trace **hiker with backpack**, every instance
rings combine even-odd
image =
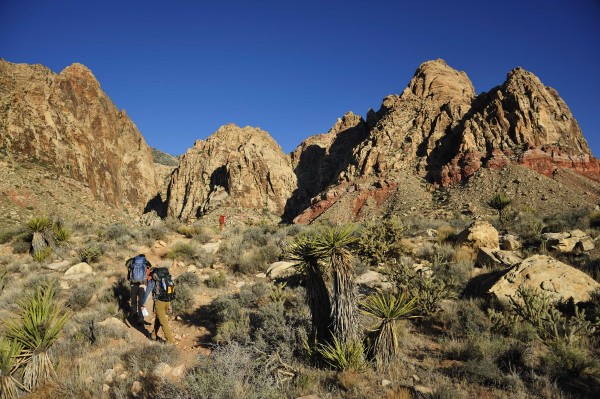
[[[144,254],[140,254],[132,258],[131,258],[126,261],[127,273],[127,278],[130,283],[130,295],[131,309],[130,316],[132,320],[140,324],[144,324],[144,316],[142,311],[143,305],[142,299],[146,296],[146,285],[148,281],[150,268],[152,267],[151,263],[147,260]]]
[[[145,310],[144,306],[151,291],[153,296],[155,318],[154,327],[151,337],[152,340],[156,340],[158,331],[161,326],[167,343],[174,344],[172,333],[167,321],[167,313],[171,311],[171,302],[175,297],[174,286],[174,282],[167,267],[155,267],[150,270],[150,278],[146,292],[142,302],[142,310]]]

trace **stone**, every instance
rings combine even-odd
[[[45,266],[47,268],[51,270],[58,271],[62,271],[66,270],[69,266],[70,262],[66,260],[62,261],[59,261],[51,263]]]
[[[494,252],[494,256],[505,266],[513,266],[521,262],[523,258],[520,254],[514,251],[507,251],[501,250]]]
[[[104,393],[108,393],[110,390],[110,386],[106,383],[102,385],[102,392]]]
[[[278,261],[280,262],[275,262],[270,265],[267,270],[266,273],[267,276],[273,279],[295,272],[294,266],[298,263],[296,262]]]
[[[483,221],[476,221],[467,228],[458,234],[455,245],[470,248],[475,252],[480,248],[487,248],[493,251],[499,249],[499,236],[498,232],[489,222]]]
[[[480,267],[495,267],[501,265],[501,261],[494,255],[494,251],[488,248],[480,247],[477,253],[476,264]]]
[[[369,286],[373,286],[383,281],[384,280],[383,275],[375,271],[371,270],[370,270],[355,278],[355,283],[358,284]]]
[[[522,244],[519,242],[517,237],[513,235],[504,235],[500,237],[500,241],[499,245],[501,250],[512,251],[517,251],[522,248]]]
[[[386,379],[382,379],[380,383],[381,386],[384,387],[391,385],[392,383],[391,381]]]
[[[572,298],[576,303],[590,301],[590,294],[595,290],[600,288],[600,284],[585,273],[577,269],[546,255],[534,255],[526,259],[511,268],[491,286],[488,292],[504,303],[508,303],[510,296],[514,297],[516,291],[521,284],[527,287],[541,290],[547,294],[555,301],[565,301]]]
[[[153,372],[154,375],[159,378],[167,378],[169,374],[170,374],[172,370],[171,366],[163,362],[157,364],[154,369]]]
[[[94,272],[92,268],[89,264],[85,262],[82,262],[70,267],[64,274],[64,276],[79,276],[83,277],[85,275],[93,274]]]
[[[171,376],[178,379],[182,377],[184,377],[183,376],[185,372],[185,366],[183,365],[178,365],[180,366],[173,367],[171,370]]]
[[[136,380],[137,381],[133,381],[132,386],[130,390],[131,395],[134,397],[139,397],[143,389],[141,382]]]
[[[432,388],[421,385],[415,385],[414,388],[414,390],[422,395],[431,395],[435,392],[434,391]]]
[[[563,253],[567,253],[587,251],[594,249],[594,242],[592,238],[584,232],[580,230],[574,230],[569,232],[553,233],[546,233],[542,234],[542,238],[546,241],[547,246]]]
[[[297,399],[319,399],[321,398],[317,395],[311,394],[312,395],[307,395],[300,397],[295,398]]]
[[[211,242],[211,243],[207,243],[202,245],[201,248],[206,252],[210,254],[214,254],[219,250],[221,242]]]
[[[194,273],[198,271],[198,268],[194,265],[190,265],[188,266],[186,271],[189,273]]]
[[[111,369],[107,369],[104,373],[104,382],[107,384],[109,384],[113,382],[115,378],[115,371],[112,367]]]
[[[258,273],[254,276],[261,279],[265,279],[267,277],[266,273]]]
[[[161,240],[158,240],[153,243],[151,248],[152,252],[152,253],[161,258],[163,258],[167,255],[169,251],[169,247],[168,246],[165,242]]]

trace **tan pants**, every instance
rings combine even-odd
[[[170,302],[165,302],[158,300],[154,300],[154,309],[156,317],[154,324],[154,331],[153,335],[156,336],[158,332],[159,328],[163,327],[162,328],[165,338],[168,343],[173,344],[174,342],[171,330],[168,324],[167,319],[167,310],[170,306]]]
[[[130,287],[131,313],[130,314],[131,317],[136,316],[138,322],[143,322],[144,318],[142,314],[141,308],[143,305],[142,301],[145,295],[146,285],[142,284],[135,284],[131,283]]]

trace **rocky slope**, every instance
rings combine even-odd
[[[405,192],[414,193],[421,210],[433,210],[451,203],[447,196],[458,198],[454,201],[457,211],[470,202],[484,204],[494,192],[487,189],[507,189],[506,184],[513,185],[511,191],[528,198],[522,206],[539,205],[540,200],[556,199],[557,207],[547,211],[560,211],[565,203],[560,193],[565,191],[574,196],[568,203],[577,207],[594,205],[600,198],[600,163],[593,156],[573,115],[555,90],[542,84],[536,76],[520,68],[510,71],[504,84],[478,96],[466,74],[451,68],[442,60],[433,60],[420,65],[403,93],[386,97],[377,113],[369,109],[366,122],[351,114],[354,128],[359,132],[347,138],[339,135],[312,136],[292,153],[292,159],[309,158],[313,169],[308,174],[310,178],[300,178],[306,171],[300,162],[295,163],[301,190],[304,185],[321,190],[315,195],[307,188],[303,192],[312,198],[301,203],[310,204],[308,208],[296,207],[297,222],[309,222],[328,213],[338,215],[341,202],[351,220],[364,216],[363,204],[376,204],[380,215],[395,209],[404,212],[413,207]],[[524,170],[512,173],[524,178],[479,188],[477,195],[467,198],[462,193],[465,181],[482,169],[497,170],[508,165],[527,168],[551,178],[543,181],[546,188],[537,190],[536,179],[530,179]],[[316,176],[320,163],[314,161],[316,152],[331,165],[341,165],[341,168],[327,168],[329,174]],[[444,204],[437,203],[436,187],[446,187]],[[569,179],[573,185],[560,177],[574,173],[579,177]],[[334,145],[344,151],[332,151]]]
[[[156,196],[157,188],[151,151],[135,125],[123,110],[118,110],[101,88],[91,71],[81,64],[73,64],[57,74],[42,65],[14,64],[0,59],[0,98],[3,105],[0,109],[0,145],[9,156],[18,159],[35,159],[60,174],[82,182],[88,187],[95,198],[117,208],[128,209],[141,213],[150,199]]]
[[[220,207],[234,208],[243,213],[247,209],[259,210],[278,215],[282,215],[288,200],[298,185],[289,159],[278,144],[265,132],[257,128],[241,127],[231,124],[220,128],[205,141],[199,140],[182,156],[178,167],[171,177],[168,194],[168,215],[184,219],[188,219],[202,216]]]

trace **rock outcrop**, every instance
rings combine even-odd
[[[97,199],[122,209],[129,209],[141,212],[157,192],[152,156],[150,149],[135,125],[123,110],[118,110],[101,88],[99,83],[89,69],[80,64],[73,64],[57,74],[42,65],[14,64],[0,59],[0,97],[3,105],[0,109],[0,145],[10,156],[35,160],[60,173],[86,184]]]
[[[268,133],[257,128],[247,127],[243,128],[230,124],[220,128],[205,141],[199,140],[182,157],[179,165],[171,177],[168,194],[168,215],[184,219],[188,219],[202,216],[219,207],[236,208],[240,211],[251,209],[280,215],[284,213],[285,205],[298,185],[289,159],[278,144],[270,137]]]
[[[535,255],[526,259],[506,272],[488,291],[503,302],[508,302],[510,296],[514,297],[519,286],[523,285],[528,288],[534,288],[547,294],[555,301],[565,301],[573,297],[575,303],[590,301],[590,294],[595,290],[600,288],[600,284],[585,273],[549,256],[541,255]]]
[[[309,137],[292,154],[295,170],[299,178],[299,201],[290,201],[290,216],[299,215],[304,223],[328,213],[334,204],[344,203],[343,196],[361,197],[352,187],[369,187],[385,182],[386,187],[397,187],[397,192],[407,188],[398,182],[409,174],[418,177],[436,186],[454,187],[484,168],[499,169],[511,164],[525,167],[557,180],[559,171],[567,169],[594,181],[592,189],[585,183],[577,182],[582,191],[600,194],[597,183],[600,179],[600,162],[594,158],[576,121],[567,106],[554,89],[544,86],[536,76],[520,68],[510,71],[503,85],[477,96],[470,80],[464,72],[455,70],[440,59],[423,63],[417,70],[405,90],[399,95],[387,95],[378,111],[368,110],[366,121],[351,113],[340,119],[328,134]],[[395,201],[396,195],[392,192],[386,192],[387,201]],[[340,134],[340,125],[348,132],[347,139]]]

